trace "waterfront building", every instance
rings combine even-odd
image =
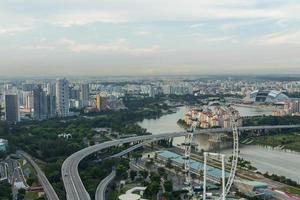
[[[189,111],[188,112],[185,116],[185,120],[186,124],[191,125],[194,121],[198,121],[201,128],[211,128],[216,127],[229,128],[231,127],[230,120],[230,116],[224,108],[219,106],[215,106],[209,107],[211,106],[207,107],[202,107],[202,109],[193,109]],[[242,120],[239,115],[238,111],[236,111],[237,115],[237,119],[238,126],[242,126]]]
[[[65,117],[69,116],[69,83],[65,78],[63,79],[57,79],[56,84],[56,105],[57,115],[60,117]]]

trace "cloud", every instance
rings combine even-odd
[[[198,28],[204,26],[204,24],[199,23],[197,24],[193,24],[188,27],[192,28]]]
[[[17,26],[5,27],[1,27],[0,25],[0,34],[14,34],[18,32],[20,32],[27,31],[31,29],[31,27]]]
[[[134,33],[136,34],[134,35],[141,36],[145,36],[150,34],[150,32],[146,31],[139,31]]]
[[[289,31],[273,33],[264,35],[258,38],[251,41],[250,42],[251,44],[268,45],[281,45],[285,44],[294,45],[299,45],[300,43],[300,30],[296,30],[294,31]]]
[[[226,31],[227,30],[233,30],[239,27],[239,25],[238,24],[230,23],[226,23],[228,24],[223,24],[221,27],[221,29]]]
[[[76,12],[59,14],[52,17],[51,16],[50,23],[52,24],[63,27],[69,27],[77,25],[80,26],[80,25],[84,25],[96,23],[111,23],[115,24],[120,23],[126,23],[128,20],[117,14],[111,12],[93,11],[90,11],[86,12]]]
[[[66,48],[73,52],[78,53],[89,53],[106,52],[104,53],[110,52],[123,53],[136,55],[143,54],[156,53],[160,51],[160,47],[158,45],[154,45],[150,47],[142,48],[138,48],[130,46],[128,42],[124,39],[120,39],[112,43],[108,44],[104,44],[84,43],[80,43],[73,40],[67,39],[63,39],[59,42],[67,47]]]
[[[47,45],[25,45],[27,46],[23,46],[20,48],[27,50],[47,50],[52,51],[56,49],[56,48],[55,46]]]

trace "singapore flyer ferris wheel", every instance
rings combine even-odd
[[[225,158],[224,160],[225,155],[218,154],[209,152],[204,152],[203,186],[203,190],[202,199],[206,200],[207,196],[206,189],[207,175],[206,170],[207,160],[208,156],[217,156],[222,158],[222,191],[219,197],[214,198],[220,200],[224,200],[230,191],[231,187],[233,184],[236,173],[238,163],[239,149],[239,137],[238,122],[237,124],[238,118],[237,114],[233,108],[229,106],[226,107],[224,107],[229,114],[230,118],[230,126],[232,130],[233,146],[231,165],[229,174],[227,178],[227,182],[225,184]],[[185,141],[184,145],[185,149],[184,161],[185,177],[185,181],[188,191],[189,197],[192,199],[196,199],[193,189],[191,181],[190,169],[190,165],[191,149],[193,137],[197,126],[197,122],[192,122],[190,129],[185,137]]]

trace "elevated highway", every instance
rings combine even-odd
[[[46,176],[39,166],[36,163],[32,157],[28,154],[22,151],[19,153],[32,165],[35,170],[37,174],[38,179],[46,195],[47,199],[54,200],[59,200],[58,196],[55,191],[54,189],[48,180]]]
[[[107,187],[111,181],[115,178],[116,174],[116,172],[114,168],[112,172],[111,173],[111,174],[101,181],[97,188],[95,195],[95,200],[105,200],[105,192],[107,188]]]
[[[148,141],[153,141],[170,138],[184,136],[186,135],[186,132],[174,132],[172,133],[167,133],[152,135],[148,135],[128,138],[117,140],[105,142],[100,144],[88,147],[77,152],[73,154],[64,161],[61,172],[68,200],[91,200],[91,199],[83,184],[78,171],[78,166],[81,160],[82,160],[87,156],[91,154],[106,148],[113,146],[120,145],[126,143]],[[300,125],[279,125],[275,126],[256,126],[240,127],[239,131],[259,130],[280,129],[300,128]],[[206,132],[213,133],[220,133],[229,132],[233,131],[229,128],[227,129],[219,128],[214,129],[201,129],[194,134],[208,133]]]

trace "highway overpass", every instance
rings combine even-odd
[[[176,137],[185,136],[187,132],[174,132],[172,133],[165,133],[161,134],[140,136],[111,141],[106,142],[85,148],[73,154],[64,161],[61,172],[68,200],[91,200],[91,199],[83,184],[78,171],[78,166],[81,160],[82,160],[87,156],[91,154],[106,148],[122,144],[127,143],[142,141],[152,141],[171,138]],[[276,126],[258,126],[240,127],[239,130],[242,131],[258,130],[281,129],[300,128],[300,125],[278,125]],[[218,128],[214,129],[201,129],[194,134],[208,133],[206,132],[213,133],[218,133],[231,132],[230,128],[227,129]]]

